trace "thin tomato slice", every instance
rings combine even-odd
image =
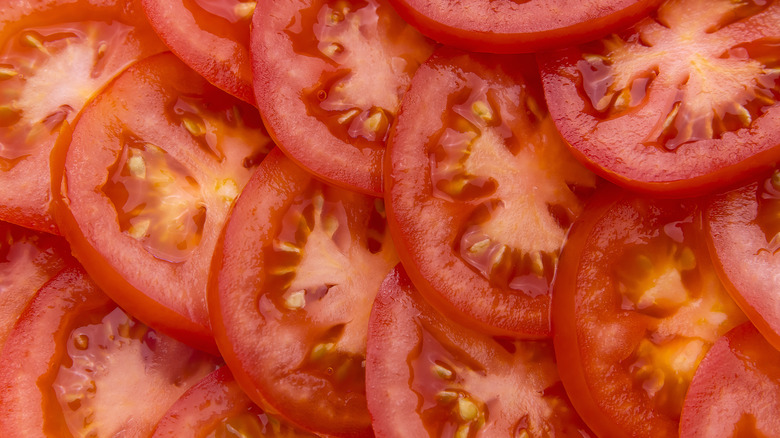
[[[368,405],[374,419],[373,426],[378,437],[534,437],[541,436],[578,438],[592,436],[571,405],[558,376],[552,343],[548,341],[524,341],[494,338],[457,324],[437,312],[419,294],[400,265],[383,281],[370,318],[366,372]]]
[[[74,253],[97,283],[133,315],[156,329],[199,348],[216,353],[206,307],[206,286],[212,254],[218,237],[230,208],[254,169],[273,145],[263,129],[257,109],[215,88],[169,53],[150,58],[131,67],[86,109],[73,130],[71,143],[58,146],[57,160],[64,170],[61,180],[57,214],[61,229],[71,244]]]
[[[471,51],[497,53],[520,53],[535,52],[595,39],[633,24],[658,5],[661,0],[604,0],[594,1],[542,0],[463,0],[456,2],[448,0],[390,0],[402,17],[428,36],[443,43]]]
[[[388,135],[405,92],[416,69],[432,52],[432,44],[399,17],[384,0],[260,0],[254,16],[251,46],[257,103],[269,130],[279,146],[300,165],[331,183],[376,196],[382,194],[382,160]]]
[[[249,49],[250,22],[257,2],[242,0],[140,0],[144,11],[154,29],[173,52],[189,66],[219,88],[249,103],[254,103],[255,99],[252,84]]]
[[[24,0],[4,3],[0,10],[0,219],[46,232],[58,233],[51,212],[50,154],[63,125],[72,122],[83,106],[122,70],[135,61],[166,49],[140,13],[140,6],[134,1],[102,0],[56,1],[38,2]]]
[[[69,265],[42,288],[22,315],[2,351],[0,373],[0,427],[4,437],[66,436],[148,436],[164,413],[186,390],[214,370],[219,360],[156,332],[126,314],[92,282],[80,266]]]
[[[625,436],[642,437],[676,436],[684,397],[699,363],[716,339],[746,319],[718,279],[710,260],[701,227],[701,208],[696,201],[655,200],[641,197],[610,187],[595,197],[571,231],[562,253],[553,295],[552,312],[555,350],[561,378],[573,404],[584,420],[598,436],[621,437]]]
[[[780,418],[777,414],[780,410],[780,352],[772,347],[751,324],[745,324],[732,330],[716,342],[702,361],[691,383],[683,408],[680,429],[680,438],[737,437],[767,438],[780,436]]]
[[[252,402],[241,389],[228,368],[222,366],[186,391],[171,407],[155,428],[152,438],[179,438],[185,430],[189,436],[207,438],[240,437],[273,438],[277,437],[294,438],[316,438],[315,435],[299,431],[269,415]]]
[[[476,55],[445,48],[437,52],[419,69],[405,97],[387,156],[386,195],[390,228],[404,265],[423,295],[451,317],[494,334],[537,338],[549,336],[550,283],[556,268],[559,251],[569,227],[582,211],[584,201],[597,184],[596,176],[579,164],[569,153],[544,106],[533,58],[522,56]]]
[[[780,159],[780,54],[780,1],[667,0],[656,12],[630,29],[595,42],[539,56],[548,104],[559,129],[581,159],[613,182],[637,190],[677,197],[706,193],[752,175],[754,170],[767,167]]]
[[[278,150],[274,150],[260,166],[240,197],[226,225],[223,241],[214,258],[214,281],[209,290],[209,309],[219,349],[243,389],[260,406],[305,429],[320,434],[346,437],[371,436],[371,424],[366,406],[364,366],[368,320],[372,303],[382,281],[398,260],[386,228],[382,200],[323,184],[296,165]]]

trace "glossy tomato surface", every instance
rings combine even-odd
[[[548,103],[556,124],[579,158],[613,182],[640,191],[660,194],[666,197],[681,197],[710,192],[749,176],[754,170],[767,168],[780,158],[780,45],[780,3],[775,1],[687,0],[668,0],[654,13],[630,29],[595,42],[539,56]]]
[[[209,309],[219,349],[243,389],[260,406],[306,429],[323,435],[351,437],[372,435],[365,397],[365,359],[367,326],[372,303],[382,281],[398,260],[387,232],[381,200],[323,184],[296,165],[277,149],[269,155],[247,185],[227,222],[221,247],[215,255],[213,281],[209,289]]]
[[[148,436],[168,408],[187,389],[215,369],[218,359],[196,350],[150,329],[125,313],[92,282],[80,266],[71,264],[40,289],[10,335],[0,355],[3,365],[0,369],[0,427],[4,437],[66,436]]]
[[[50,169],[49,156],[63,124],[71,123],[84,106],[114,77],[132,62],[165,49],[140,12],[140,6],[134,1],[106,0],[52,1],[0,1],[0,219],[50,233],[58,233],[51,211]]]
[[[249,53],[249,27],[255,6],[255,1],[228,0],[140,0],[144,11],[155,30],[172,51],[189,66],[219,88],[249,103],[254,103],[255,98],[252,86],[252,78]]]
[[[572,407],[559,379],[551,341],[522,341],[494,338],[457,324],[434,310],[416,290],[400,264],[386,278],[375,301],[370,320],[366,369],[366,379],[368,403],[377,437],[425,437],[429,436],[480,437],[587,437],[592,435]]]
[[[423,295],[451,317],[493,334],[537,338],[549,336],[550,285],[556,268],[559,252],[568,228],[582,210],[584,201],[596,185],[596,176],[579,164],[570,154],[554,126],[540,94],[536,66],[532,57],[467,54],[447,48],[438,51],[419,69],[405,97],[386,159],[386,194],[389,224],[402,261]]]
[[[572,230],[562,253],[553,295],[552,312],[555,350],[561,378],[573,404],[584,420],[599,436],[620,437],[676,436],[684,396],[699,363],[713,343],[722,335],[746,319],[720,282],[712,266],[701,228],[701,207],[694,200],[676,201],[650,199],[609,187],[596,195]]]
[[[76,255],[96,282],[133,315],[159,330],[196,347],[216,353],[206,307],[206,286],[212,254],[218,237],[230,208],[254,169],[272,146],[255,108],[217,89],[168,52],[132,66],[86,109],[73,130],[71,143],[58,146],[57,163],[64,168],[58,201],[58,220]]]
[[[631,25],[657,6],[661,0],[597,0],[579,1],[557,0],[466,0],[455,2],[447,0],[390,0],[401,16],[428,36],[435,40],[467,50],[495,53],[521,53],[541,51],[594,39]]]
[[[257,103],[269,130],[279,146],[296,162],[313,173],[337,185],[378,196],[382,193],[382,162],[387,138],[404,94],[416,69],[432,52],[432,44],[399,17],[384,0],[304,0],[262,0],[257,3],[251,39],[251,48]]]
[[[747,437],[766,438],[780,436],[780,419],[777,415],[780,410],[780,352],[772,347],[751,324],[745,324],[732,330],[716,342],[702,361],[691,383],[683,408],[680,429],[681,438],[730,437]]]

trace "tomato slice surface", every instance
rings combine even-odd
[[[777,414],[780,410],[780,352],[772,347],[751,324],[745,324],[730,331],[716,342],[702,361],[692,381],[683,406],[680,428],[681,438],[708,437],[745,437],[766,438],[780,436],[780,418]]]
[[[532,57],[469,54],[445,48],[437,52],[419,69],[405,97],[387,154],[386,196],[390,228],[403,263],[423,295],[451,317],[494,334],[537,338],[549,336],[550,283],[556,268],[559,251],[568,228],[581,212],[585,199],[597,184],[597,177],[578,163],[569,153],[545,108]]]
[[[643,437],[676,436],[684,396],[699,363],[716,339],[747,319],[720,282],[711,263],[701,228],[701,207],[695,200],[675,201],[644,198],[610,187],[595,196],[578,222],[574,224],[562,253],[553,294],[552,310],[554,342],[561,378],[573,404],[584,420],[599,436],[621,437],[626,436]]]
[[[209,309],[219,349],[243,389],[260,406],[310,431],[330,436],[371,436],[371,424],[366,406],[364,365],[368,322],[371,306],[380,284],[398,260],[386,229],[382,200],[320,183],[277,149],[271,152],[247,185],[227,222],[222,243],[214,257],[214,279],[209,289]]]
[[[405,92],[416,69],[432,52],[432,44],[398,16],[384,0],[305,0],[263,0],[258,2],[251,37],[251,48],[257,103],[269,130],[279,146],[298,164],[332,183],[379,197],[382,192],[382,161],[387,137]]]
[[[777,252],[780,229],[780,171],[776,170],[771,176],[740,188],[713,197],[706,211],[707,240],[714,254],[714,264],[728,290],[750,319],[753,324],[775,348],[780,349],[780,279],[776,276],[780,265],[780,256]]]
[[[60,225],[76,256],[99,285],[132,314],[156,329],[199,348],[216,353],[206,307],[206,286],[210,264],[216,242],[230,208],[254,169],[273,145],[263,129],[257,109],[214,87],[168,52],[133,65],[84,111],[73,131],[71,143],[58,146],[57,158],[64,170],[61,180],[57,214]]]
[[[148,436],[164,413],[186,390],[214,370],[219,360],[154,331],[126,314],[93,283],[79,265],[70,264],[41,289],[21,317],[2,350],[0,376],[0,430],[8,437],[53,436]]]
[[[252,84],[252,77],[249,50],[249,27],[255,6],[255,1],[230,0],[140,0],[147,17],[157,33],[173,52],[189,66],[219,88],[249,103],[254,103],[255,99]]]
[[[559,129],[581,159],[613,182],[636,190],[678,197],[706,193],[745,178],[758,168],[766,168],[780,158],[780,29],[780,1],[668,0],[654,13],[630,29],[592,43],[539,56],[548,104]]]
[[[374,420],[373,426],[378,437],[452,436],[457,437],[529,437],[533,436],[586,437],[593,436],[572,407],[558,377],[552,343],[548,341],[524,341],[494,338],[455,323],[433,309],[416,290],[400,264],[385,279],[377,296],[370,318],[366,370],[368,406]]]
[[[438,41],[470,51],[498,53],[523,53],[539,51],[595,39],[630,25],[637,21],[659,4],[661,0],[607,0],[574,2],[562,0],[467,0],[456,2],[445,0],[390,0],[401,16],[426,35]]]
[[[72,122],[81,109],[114,77],[132,62],[165,49],[140,12],[140,6],[134,1],[100,0],[94,1],[56,1],[38,2],[23,0],[0,6],[0,219],[50,233],[58,233],[51,211],[50,153],[63,125]]]

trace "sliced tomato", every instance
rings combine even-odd
[[[745,324],[732,330],[716,342],[702,361],[692,381],[683,407],[679,433],[682,438],[731,437],[737,438],[742,437],[767,438],[780,436],[780,418],[777,414],[780,410],[780,352],[772,347],[751,324]]]
[[[405,92],[416,69],[432,52],[432,44],[399,17],[384,0],[263,0],[258,2],[253,21],[251,46],[257,103],[269,130],[279,146],[300,165],[331,183],[378,196],[382,194],[382,161],[387,137]]]
[[[189,66],[219,88],[249,103],[254,103],[255,99],[252,84],[252,77],[249,50],[249,27],[256,2],[243,0],[140,0],[144,11],[154,29],[173,52]]]
[[[544,106],[533,58],[468,54],[446,48],[437,52],[419,69],[406,96],[388,150],[386,170],[386,196],[390,229],[406,268],[422,294],[451,317],[494,334],[537,338],[549,336],[550,283],[557,265],[559,251],[569,227],[582,210],[585,199],[597,184],[596,176],[579,164],[569,153]]]
[[[126,314],[95,285],[79,265],[69,265],[40,290],[23,314],[7,341],[0,357],[0,429],[5,437],[51,436],[55,437],[120,436],[148,436],[164,413],[187,389],[214,370],[219,360],[154,331]]]
[[[571,231],[562,253],[554,289],[552,308],[554,342],[561,378],[574,406],[588,425],[601,437],[676,437],[684,397],[698,365],[716,339],[746,319],[718,279],[710,260],[701,227],[701,208],[696,201],[666,201],[643,198],[610,187],[595,197]]]
[[[63,238],[35,231],[0,221],[0,350],[16,321],[38,289],[62,269],[71,258],[69,246]]]
[[[61,180],[57,214],[61,229],[71,244],[74,253],[97,283],[133,315],[156,329],[199,348],[216,353],[206,307],[206,287],[210,263],[216,242],[230,208],[254,169],[273,145],[263,129],[257,109],[215,88],[169,53],[149,58],[127,70],[85,110],[74,129],[71,142],[58,146],[56,161],[64,170]]]
[[[566,0],[464,0],[456,2],[448,0],[390,0],[402,17],[428,36],[438,41],[463,49],[480,52],[503,53],[523,53],[539,51],[595,39],[633,24],[657,6],[661,0],[607,0],[574,2]]]
[[[250,400],[242,390],[227,367],[221,367],[187,390],[171,407],[155,428],[152,438],[179,438],[185,430],[189,436],[204,437],[279,437],[294,438],[298,437],[317,438],[314,435],[294,429],[266,413]]]
[[[552,341],[524,341],[494,338],[457,324],[441,315],[428,304],[416,290],[400,264],[383,282],[373,308],[369,325],[366,377],[368,404],[377,436],[382,437],[551,437],[588,437],[592,435],[572,407],[558,377]]]
[[[209,289],[209,309],[219,349],[243,389],[261,407],[315,433],[343,437],[371,436],[371,425],[366,405],[364,368],[367,326],[371,307],[380,284],[398,260],[385,225],[382,200],[323,184],[291,161],[280,150],[273,150],[247,185],[227,222],[222,243],[214,257],[214,280]]]
[[[679,197],[709,192],[742,179],[780,159],[780,27],[780,3],[772,1],[692,0],[667,0],[658,10],[631,29],[592,43],[539,56],[547,99],[556,124],[579,158],[613,182],[640,191]]]
[[[51,203],[49,156],[63,124],[72,122],[85,104],[91,99],[114,77],[132,62],[165,49],[141,14],[137,2],[113,0],[42,1],[23,0],[11,2],[4,0],[0,17],[0,220],[56,234],[57,228],[50,211]]]

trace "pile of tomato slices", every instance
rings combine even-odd
[[[4,437],[481,437],[780,437],[780,73],[780,0],[461,0],[0,0],[0,434]]]

